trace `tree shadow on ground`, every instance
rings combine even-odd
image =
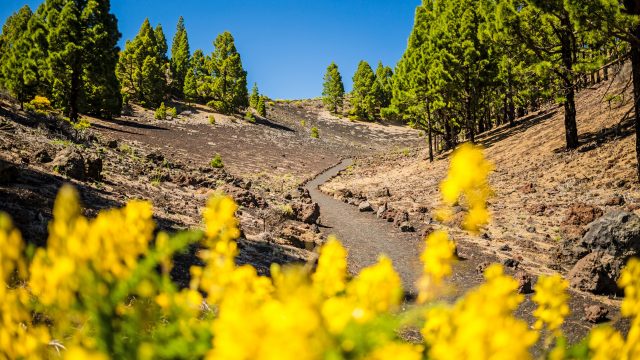
[[[153,130],[160,130],[164,131],[169,130],[168,128],[147,124],[121,119],[99,119],[104,122],[109,123],[120,126],[128,127],[133,128]]]
[[[584,133],[579,136],[579,143],[582,145],[578,148],[578,152],[588,152],[596,149],[610,142],[623,139],[635,133],[635,114],[631,113],[625,117],[619,122],[609,127],[603,128],[597,131]]]
[[[290,132],[295,132],[295,130],[291,128],[281,124],[276,123],[268,119],[264,118],[257,117],[255,123],[259,125],[266,126],[273,129],[278,130],[280,130]]]
[[[513,126],[506,125],[488,132],[487,134],[482,136],[477,142],[486,148],[490,148],[496,143],[501,141],[507,138],[526,131],[530,128],[553,117],[558,112],[558,108],[550,109],[541,111],[516,120]]]

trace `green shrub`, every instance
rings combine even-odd
[[[278,209],[282,216],[286,218],[292,218],[294,214],[294,212],[292,206],[288,204],[282,204],[278,206]]]
[[[177,109],[174,107],[169,107],[166,112],[167,116],[171,119],[175,119],[177,116]]]
[[[306,121],[305,120],[301,120],[300,123],[301,126],[305,127],[306,125]]]
[[[211,125],[215,125],[216,123],[216,119],[214,115],[212,113],[208,118],[209,122]]]
[[[315,126],[311,128],[311,137],[317,139],[320,137],[319,130],[316,126]]]
[[[29,102],[29,103],[33,108],[35,110],[47,111],[52,109],[50,100],[48,98],[41,96],[35,96],[34,99]]]
[[[163,101],[160,106],[155,111],[154,118],[157,120],[165,120],[167,116],[167,110]]]
[[[244,117],[245,120],[251,123],[255,123],[256,120],[254,115],[253,114],[250,110],[247,110]]]
[[[220,154],[216,153],[209,163],[211,167],[216,168],[223,168],[224,166],[222,159]]]

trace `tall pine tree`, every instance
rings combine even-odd
[[[328,67],[324,76],[323,91],[323,103],[331,113],[336,114],[343,109],[344,102],[344,95],[345,93],[343,81],[337,65],[333,61]]]
[[[173,39],[171,50],[171,61],[172,87],[176,95],[183,96],[185,83],[190,60],[190,52],[188,36],[184,23],[183,17],[181,16],[176,27],[176,32]]]
[[[33,97],[37,75],[30,66],[31,64],[28,60],[28,55],[29,49],[27,40],[29,36],[28,29],[29,22],[33,14],[29,6],[25,6],[9,17],[3,27],[3,30],[0,36],[0,84],[8,90],[20,103],[22,109],[23,103]]]
[[[216,110],[225,113],[230,113],[248,106],[247,73],[243,68],[241,58],[235,46],[235,42],[233,37],[230,32],[225,32],[217,36],[214,42],[214,50],[209,61],[209,72],[212,76],[211,89],[211,98],[214,100],[209,104]]]
[[[375,112],[375,96],[373,92],[376,79],[373,71],[369,64],[365,61],[361,61],[353,77],[353,88],[350,101],[351,101],[353,115],[363,120],[374,120],[376,115]]]

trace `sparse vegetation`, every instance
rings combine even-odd
[[[310,136],[315,139],[318,139],[320,136],[319,129],[315,126],[314,125],[311,129],[311,134]]]
[[[209,124],[214,125],[216,124],[216,119],[214,115],[212,114],[211,113],[208,117]]]
[[[155,110],[154,117],[157,120],[166,120],[167,116],[167,110],[165,106],[164,102],[162,102],[159,107]]]
[[[245,120],[250,123],[255,123],[256,121],[256,119],[253,113],[249,110],[247,110],[244,117]]]
[[[216,153],[209,163],[209,165],[213,168],[223,168],[224,166],[221,155],[217,153]]]

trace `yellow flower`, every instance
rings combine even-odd
[[[533,315],[537,318],[535,326],[538,329],[545,327],[556,336],[560,336],[560,327],[563,323],[565,318],[569,313],[569,308],[567,304],[568,298],[566,291],[569,283],[559,275],[557,274],[550,276],[541,276],[536,284],[533,300],[538,306]]]
[[[395,309],[401,300],[403,293],[400,277],[394,270],[390,259],[382,255],[377,263],[362,270],[347,286],[347,296],[353,298],[356,305],[354,312],[354,318],[361,322],[369,320],[372,316]]]
[[[390,342],[376,349],[365,358],[369,360],[385,360],[389,359],[400,360],[421,360],[424,349],[422,346],[405,343]]]
[[[463,197],[466,201],[469,209],[462,226],[467,230],[476,232],[489,221],[489,213],[486,207],[486,203],[489,197],[492,193],[487,181],[489,175],[493,168],[492,164],[485,159],[480,147],[473,145],[469,143],[465,143],[458,147],[452,154],[448,175],[442,182],[440,186],[442,196],[445,206],[450,207],[454,205]],[[448,219],[452,213],[446,209],[440,209],[437,213],[440,218]]]
[[[347,263],[347,252],[335,237],[330,236],[327,242],[323,245],[321,249],[317,267],[315,272],[312,276],[314,286],[325,296],[330,297],[345,290],[346,285]]]
[[[592,330],[589,336],[588,346],[591,351],[591,359],[596,360],[606,360],[621,359],[622,352],[624,345],[624,340],[619,332],[608,326],[603,326]]]
[[[435,295],[433,292],[442,285],[443,279],[451,275],[452,271],[452,265],[455,261],[455,254],[456,246],[454,242],[449,239],[447,232],[439,230],[430,234],[426,240],[426,246],[420,258],[424,266],[423,275],[420,279],[418,285],[419,294],[418,297],[418,302],[423,303]]]

